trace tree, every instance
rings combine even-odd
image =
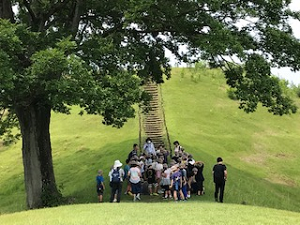
[[[291,11],[288,7],[290,0],[257,1],[223,0],[206,1],[200,0],[84,0],[24,0],[16,1],[0,0],[0,18],[7,19],[0,22],[0,90],[1,134],[6,133],[17,121],[20,127],[22,136],[22,151],[28,208],[35,208],[46,206],[61,197],[56,187],[52,162],[49,126],[52,110],[63,113],[69,113],[71,105],[79,105],[86,113],[102,115],[105,124],[120,127],[126,122],[127,118],[134,116],[133,104],[147,102],[147,95],[139,88],[140,84],[150,79],[159,83],[163,83],[163,76],[170,77],[170,64],[164,53],[165,49],[171,50],[180,61],[191,61],[192,56],[207,60],[211,65],[223,68],[229,85],[237,89],[236,94],[241,101],[240,107],[252,113],[260,102],[275,114],[283,115],[295,111],[294,104],[281,90],[277,80],[270,75],[270,66],[288,66],[295,70],[299,70],[300,60],[299,40],[294,37],[288,22],[289,18],[299,19],[299,13]],[[234,67],[228,61],[228,57],[235,57],[245,64]],[[188,53],[179,53],[179,45],[188,45]]]

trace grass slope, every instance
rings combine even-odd
[[[0,223],[7,225],[33,225],[37,224],[42,225],[60,225],[69,224],[78,225],[87,224],[91,225],[95,224],[126,224],[130,221],[130,224],[194,224],[208,224],[212,225],[223,224],[232,225],[241,224],[270,224],[274,225],[295,224],[299,224],[300,214],[287,211],[256,207],[213,203],[181,203],[177,204],[173,203],[147,204],[140,203],[114,204],[105,203],[103,204],[92,204],[68,206],[17,213],[0,216]]]
[[[202,202],[209,202],[213,200],[213,185],[211,177],[211,170],[217,156],[222,156],[228,166],[229,179],[226,185],[225,202],[269,207],[295,211],[300,211],[300,197],[298,193],[300,185],[300,169],[297,163],[300,158],[300,152],[298,151],[300,131],[300,120],[299,113],[290,116],[276,117],[271,115],[261,108],[254,114],[247,114],[238,109],[238,103],[227,98],[225,81],[222,75],[215,70],[195,74],[187,69],[174,69],[172,79],[163,85],[163,94],[167,123],[172,140],[179,140],[186,150],[194,155],[194,159],[206,162],[204,168],[206,195],[200,198]],[[100,117],[94,116],[77,116],[78,109],[74,108],[72,115],[52,114],[51,131],[54,163],[57,182],[65,196],[72,197],[72,203],[92,203],[97,201],[95,194],[95,181],[96,171],[100,168],[104,170],[106,181],[109,168],[115,159],[120,159],[123,163],[133,143],[138,143],[138,119],[132,119],[121,129],[103,126]],[[0,147],[0,214],[25,210],[25,199],[21,150],[21,142],[9,147]],[[156,202],[159,198],[144,196],[144,200]],[[105,194],[106,202],[109,194],[108,189]],[[122,196],[124,201],[131,199],[126,196]],[[191,202],[200,200],[195,196]]]

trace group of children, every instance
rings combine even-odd
[[[126,183],[126,190],[125,194],[133,195],[133,201],[141,200],[141,193],[153,196],[158,196],[161,194],[164,199],[172,199],[185,201],[194,193],[197,195],[204,195],[204,190],[203,183],[204,179],[203,174],[204,163],[200,161],[195,161],[191,154],[187,153],[177,140],[174,143],[174,155],[170,157],[170,152],[165,149],[163,145],[159,145],[156,150],[150,138],[147,138],[146,142],[143,148],[143,152],[139,154],[139,146],[136,144],[133,145],[133,150],[129,153],[124,170],[122,167],[122,163],[118,160],[116,160],[109,173],[111,190],[110,202],[120,202],[120,197],[122,189],[122,183]],[[97,191],[99,198],[99,202],[103,202],[103,191],[105,188],[101,169],[96,179],[97,181]]]

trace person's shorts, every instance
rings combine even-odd
[[[180,182],[176,182],[174,183],[172,189],[173,187],[173,191],[180,191],[181,187],[180,189]]]
[[[153,186],[156,187],[158,186],[158,183],[153,183],[155,182],[151,183],[152,182],[149,183],[148,181],[148,188],[152,188]]]
[[[170,186],[168,185],[162,185],[162,187],[165,191],[169,191],[170,190]]]
[[[97,187],[97,192],[98,196],[103,195],[104,189],[103,191],[103,187],[97,185],[96,189]]]
[[[141,182],[138,183],[134,184],[136,183],[131,183],[131,185],[132,193],[135,194],[141,193]]]

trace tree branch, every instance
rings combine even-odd
[[[80,9],[82,1],[83,0],[76,0],[76,4],[74,13],[72,23],[71,30],[75,37],[75,35],[76,35],[80,20]]]
[[[35,14],[31,8],[30,4],[31,3],[26,0],[23,0],[24,5],[29,13],[33,22],[36,21],[37,18]]]

